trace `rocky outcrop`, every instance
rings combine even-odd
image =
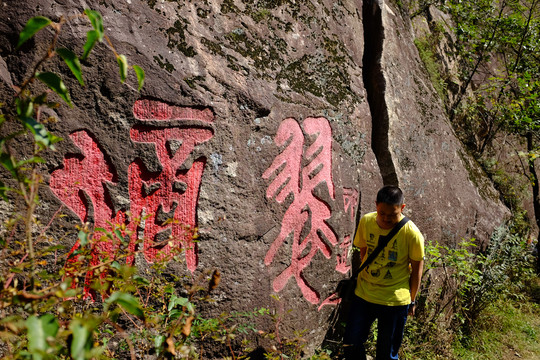
[[[64,139],[45,167],[48,189],[42,194],[46,205],[41,215],[50,218],[62,203],[73,222],[87,221],[101,227],[112,221],[124,222],[145,241],[139,258],[132,260],[142,268],[155,259],[157,242],[166,252],[170,236],[185,245],[185,263],[171,264],[171,271],[196,273],[208,268],[220,268],[223,285],[215,296],[218,310],[247,310],[262,306],[294,311],[282,315],[285,329],[306,328],[312,349],[323,339],[328,316],[337,302],[333,294],[336,283],[348,270],[347,253],[354,231],[356,214],[374,210],[375,191],[384,183],[399,184],[406,193],[407,213],[425,234],[427,240],[455,244],[465,236],[487,241],[492,230],[509,215],[496,193],[457,140],[418,57],[409,20],[393,2],[341,0],[250,1],[242,0],[180,2],[147,0],[82,2],[70,0],[38,0],[21,3],[7,2],[2,7],[4,21],[0,26],[0,77],[3,102],[10,97],[9,82],[20,83],[45,46],[45,32],[16,52],[16,36],[30,16],[44,15],[54,19],[79,13],[88,5],[103,14],[106,32],[117,50],[146,71],[146,84],[139,94],[134,82],[121,86],[114,57],[102,44],[84,65],[88,85],[81,89],[75,79],[67,78],[75,108],[60,108],[54,114],[60,121],[49,126]],[[87,29],[77,20],[64,28],[60,45],[81,49]],[[184,227],[198,228],[199,242],[192,242]],[[148,218],[142,225],[129,220],[128,215]],[[282,298],[279,306],[270,298],[273,293]],[[66,220],[57,220],[59,234]],[[64,66],[54,62],[56,69],[66,72]]]

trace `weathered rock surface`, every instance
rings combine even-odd
[[[11,96],[10,83],[19,84],[45,49],[48,33],[43,33],[16,52],[17,34],[31,16],[44,15],[54,19],[79,13],[87,6],[103,13],[106,32],[117,51],[147,71],[143,92],[137,93],[133,72],[125,85],[120,84],[114,55],[101,43],[84,66],[87,86],[81,89],[73,78],[67,78],[75,108],[60,107],[55,114],[60,121],[49,128],[65,139],[49,159],[45,171],[49,188],[42,193],[48,209],[40,215],[50,218],[62,203],[68,207],[72,222],[85,221],[103,225],[108,221],[124,221],[127,210],[134,216],[153,214],[139,230],[156,243],[172,235],[185,241],[182,228],[164,222],[169,217],[199,229],[200,240],[186,248],[184,264],[176,264],[174,270],[196,272],[217,267],[222,273],[222,286],[218,289],[215,306],[221,310],[249,310],[261,306],[293,311],[282,316],[285,329],[306,328],[311,350],[323,341],[336,283],[348,269],[344,258],[353,235],[357,208],[363,213],[374,210],[375,191],[385,183],[398,183],[406,193],[407,213],[430,240],[454,244],[471,236],[486,242],[492,229],[509,215],[498,196],[456,139],[419,59],[409,21],[392,2],[339,0],[254,1],[250,0],[202,1],[110,1],[36,0],[23,2],[3,2],[0,29],[0,84],[2,103]],[[88,27],[77,20],[64,28],[59,45],[81,50]],[[135,261],[142,267],[157,256],[146,241],[144,257]],[[63,64],[54,63],[57,70],[68,73]],[[282,301],[276,305],[270,295],[278,294]],[[58,220],[58,238],[65,220]]]

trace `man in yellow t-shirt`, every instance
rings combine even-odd
[[[388,243],[375,259],[359,274],[344,339],[345,360],[362,360],[366,359],[364,344],[368,337],[371,326],[377,318],[378,328],[376,360],[397,360],[407,316],[415,313],[415,299],[420,286],[423,268],[424,248],[424,239],[418,228],[412,221],[408,221]],[[353,245],[358,251],[353,252],[352,268],[356,270],[376,247],[380,236],[386,236],[403,217],[402,211],[405,207],[402,190],[395,186],[384,186],[377,194],[376,211],[363,216],[359,222]]]

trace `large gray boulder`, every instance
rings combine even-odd
[[[307,329],[308,352],[320,344],[328,327],[327,321],[336,304],[335,285],[349,270],[347,254],[354,232],[356,214],[374,211],[375,191],[385,183],[399,184],[406,194],[406,212],[424,233],[427,240],[454,245],[464,238],[474,237],[486,242],[492,230],[509,214],[488,182],[456,138],[416,51],[410,22],[392,2],[340,0],[252,1],[248,0],[206,1],[115,1],[31,0],[3,2],[0,29],[0,88],[2,101],[13,95],[9,83],[19,84],[45,49],[46,32],[16,51],[17,34],[31,16],[44,15],[56,20],[92,8],[103,14],[106,32],[117,51],[146,71],[146,84],[139,94],[132,72],[127,85],[121,85],[114,55],[101,43],[84,66],[88,86],[82,89],[68,76],[74,108],[62,107],[52,114],[60,120],[49,128],[65,139],[48,159],[41,217],[50,218],[62,203],[73,223],[87,221],[101,227],[109,221],[124,222],[145,241],[134,263],[143,268],[170,249],[169,237],[183,244],[185,262],[171,265],[175,271],[196,274],[215,267],[222,272],[222,282],[215,295],[215,309],[233,311],[264,307],[282,310],[284,330]],[[60,45],[81,50],[88,27],[78,20],[63,27]],[[59,240],[67,220],[57,219],[51,226]],[[186,228],[198,228],[199,240],[193,243]],[[67,74],[65,66],[56,61],[53,66]],[[63,240],[72,247],[75,237]],[[139,225],[134,219],[147,216]],[[273,293],[282,299],[276,304]]]

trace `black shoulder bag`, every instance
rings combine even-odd
[[[379,254],[382,250],[388,243],[399,231],[410,219],[408,217],[404,217],[386,236],[380,236],[377,246],[371,254],[367,258],[357,270],[353,272],[351,277],[349,279],[341,280],[338,285],[337,293],[341,299],[349,299],[353,296],[356,286],[357,282],[357,278],[360,272],[372,262]]]

